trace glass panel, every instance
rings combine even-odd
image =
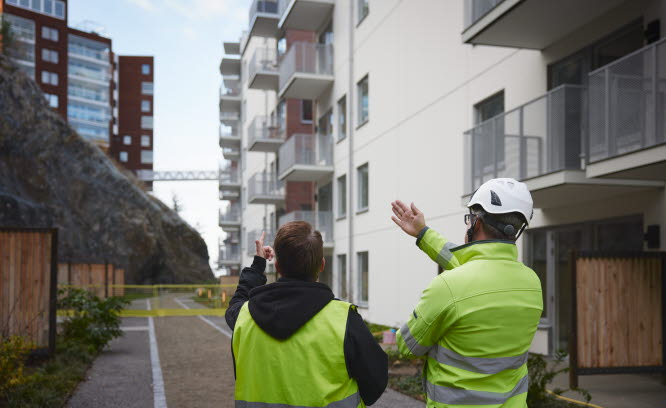
[[[346,174],[338,178],[338,217],[342,217],[346,215]]]
[[[342,97],[338,103],[338,140],[343,140],[346,136],[346,97]]]
[[[368,252],[359,252],[358,255],[359,287],[359,303],[368,303],[368,291],[369,277]]]
[[[338,255],[337,259],[338,263],[338,270],[339,290],[339,294],[338,294],[341,299],[347,299],[347,280],[346,255]]]
[[[475,124],[478,124],[496,116],[504,112],[504,95],[503,91],[488,98],[483,101],[478,103],[474,106],[475,112]]]

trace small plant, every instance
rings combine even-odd
[[[110,297],[104,300],[83,289],[68,288],[59,290],[58,308],[68,310],[70,315],[63,323],[63,338],[67,341],[75,341],[86,345],[95,351],[99,350],[114,338],[122,335],[120,328],[121,319],[119,313],[129,302],[123,298],[115,297]]]
[[[25,360],[29,353],[34,349],[34,345],[28,342],[23,338],[19,336],[11,336],[11,337],[0,339],[0,396],[11,388],[24,383],[30,379],[24,373],[24,366]]]
[[[564,360],[567,354],[563,352],[559,351],[555,353],[553,361],[549,364],[543,356],[536,354],[530,354],[528,360],[529,385],[527,399],[527,405],[531,408],[546,408],[573,407],[574,405],[558,400],[547,391],[547,387],[557,375],[570,371],[568,367],[561,368],[557,368]],[[555,388],[551,393],[559,395],[566,391],[575,391],[581,394],[587,403],[591,400],[591,396],[589,392],[580,388],[574,389],[563,389]]]

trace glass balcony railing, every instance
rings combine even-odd
[[[317,167],[329,167],[333,166],[333,140],[330,135],[322,134],[315,135],[303,134],[295,134],[288,138],[280,148],[278,153],[279,159],[279,173],[281,177],[288,172],[297,170],[296,167],[302,167],[317,172]],[[304,175],[300,181],[308,181],[307,175]],[[312,175],[315,177],[319,176],[319,173]]]
[[[328,76],[333,76],[333,48],[332,44],[324,44],[304,42],[295,42],[288,50],[280,62],[279,72],[280,72],[279,84],[281,90],[295,74],[304,74]]]
[[[255,145],[263,142],[277,144],[275,143],[280,143],[284,140],[285,134],[279,126],[273,124],[273,120],[269,117],[263,116],[256,116],[252,121],[248,129],[248,146],[250,150],[267,151],[264,149],[252,149]],[[275,149],[271,149],[268,151],[275,151]]]
[[[237,167],[226,166],[219,169],[219,181],[220,185],[233,185],[240,184],[240,173]]]
[[[317,230],[321,233],[323,241],[327,243],[333,242],[333,213],[330,211],[306,211],[296,210],[298,211],[293,211],[284,215],[279,218],[279,225],[281,226],[289,222],[296,221],[304,221],[309,223]]]
[[[81,57],[98,61],[100,63],[109,65],[110,61],[110,54],[108,49],[104,50],[86,46],[82,44],[74,43],[70,42],[68,45],[68,53],[75,57]]]
[[[256,253],[255,241],[261,238],[261,235],[264,230],[255,230],[247,232],[247,254],[252,255]],[[266,234],[264,240],[264,245],[271,246],[272,248],[275,237],[275,231],[265,230]]]
[[[589,74],[589,129],[588,162],[594,162],[660,144],[666,142],[666,72],[663,68],[666,64],[666,38],[641,49],[595,71]]]
[[[284,200],[285,196],[284,184],[282,181],[278,180],[275,174],[262,172],[253,175],[248,181],[248,200],[251,204],[256,201],[261,204],[262,203]]]
[[[236,203],[232,203],[227,206],[225,210],[220,210],[219,215],[219,226],[228,225],[240,225],[241,221],[241,211],[239,205]]]
[[[464,0],[464,27],[465,29],[472,25],[484,16],[502,2],[504,0]]]
[[[241,254],[240,245],[238,244],[225,244],[220,247],[219,254],[219,258],[218,262],[228,264],[236,264],[240,263]]]
[[[249,78],[253,78],[258,72],[278,74],[277,53],[277,49],[265,47],[256,49],[250,61],[248,68]]]
[[[241,93],[241,91],[240,87],[235,88],[231,88],[223,86],[221,86],[219,90],[219,94],[220,98],[229,97],[239,97]]]
[[[466,161],[464,175],[464,184],[465,194],[471,194],[484,182],[490,179],[500,177],[509,177],[521,180],[567,169],[581,169],[582,154],[582,146],[584,139],[584,126],[586,119],[586,93],[584,87],[572,85],[562,85],[533,101],[483,122],[464,133]]]

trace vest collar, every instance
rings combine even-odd
[[[500,260],[517,261],[518,257],[518,253],[517,248],[514,242],[505,240],[481,240],[462,245],[451,249],[451,251],[462,265],[463,264],[475,260],[483,259],[492,260]]]

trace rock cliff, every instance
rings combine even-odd
[[[67,124],[60,115],[49,108],[39,87],[4,56],[0,54],[0,226],[29,227],[57,227],[59,231],[59,257],[61,261],[78,260],[108,261],[126,266],[126,283],[187,283],[213,279],[206,246],[199,234],[170,209],[155,198],[144,192],[133,175],[117,167],[100,149],[78,136]]]

